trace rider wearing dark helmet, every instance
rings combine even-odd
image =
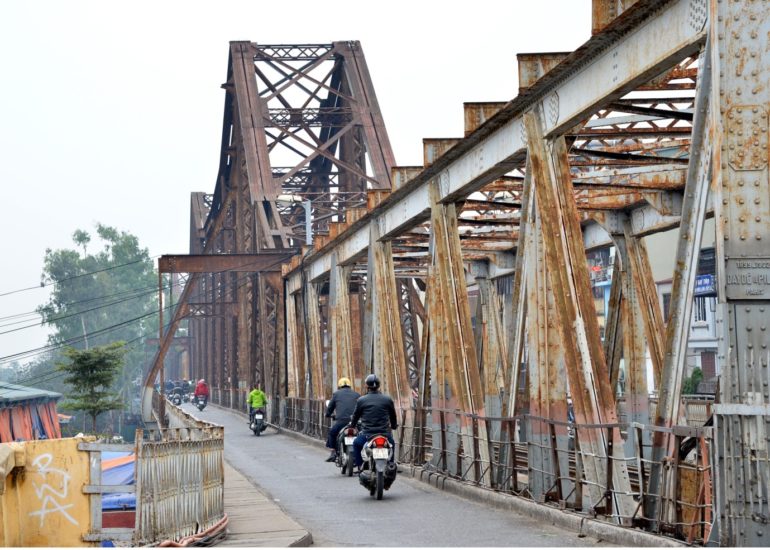
[[[341,377],[338,382],[338,390],[334,392],[332,398],[328,403],[325,416],[329,419],[336,415],[336,423],[329,429],[326,446],[332,451],[326,462],[334,462],[337,457],[336,441],[340,431],[348,424],[355,407],[360,394],[351,388],[351,381],[346,377]]]
[[[398,427],[394,403],[392,399],[379,391],[380,381],[376,375],[370,373],[364,381],[367,388],[367,394],[358,399],[355,410],[351,419],[350,425],[355,426],[360,419],[363,428],[354,441],[354,450],[353,457],[355,466],[359,469],[363,463],[361,452],[368,439],[377,434],[386,435],[390,443],[395,447],[395,443],[390,430]]]

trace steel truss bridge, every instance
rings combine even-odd
[[[162,312],[160,347],[147,375],[143,411],[146,422],[165,423],[164,404],[152,390],[172,344],[184,337],[190,377],[209,380],[215,403],[242,410],[249,385],[260,381],[272,397],[272,423],[322,437],[322,404],[339,376],[349,376],[359,390],[366,373],[375,372],[397,404],[402,426],[397,435],[400,461],[487,488],[699,544],[770,545],[770,466],[768,462],[770,278],[770,180],[768,172],[770,4],[765,0],[593,0],[593,37],[574,52],[518,55],[520,94],[506,103],[464,103],[465,138],[423,140],[424,166],[397,167],[360,43],[290,45],[230,43],[219,168],[213,193],[191,193],[190,256],[164,256],[159,264]],[[705,218],[715,218],[720,379],[708,424],[687,425],[681,395],[697,265]],[[663,319],[643,236],[678,228],[669,317]],[[612,246],[616,251],[608,319],[601,337],[585,254]],[[626,374],[624,399],[614,394],[622,356]],[[185,278],[182,292],[167,292],[168,279]],[[647,355],[653,364],[654,388],[647,386]]]

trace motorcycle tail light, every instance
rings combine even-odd
[[[385,447],[387,444],[387,439],[383,437],[378,437],[374,439],[374,446],[379,447]]]
[[[351,436],[352,436],[356,435],[356,431],[355,428],[349,428],[346,433],[346,435]]]

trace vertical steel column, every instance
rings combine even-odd
[[[447,332],[448,346],[442,351],[453,398],[457,400],[461,411],[485,417],[484,397],[476,354],[457,223],[455,204],[440,204],[438,182],[434,180],[430,187],[431,205],[431,235],[434,245],[429,271],[434,271],[437,295],[434,299],[440,301],[443,307],[442,321]],[[469,416],[463,415],[460,422],[464,454],[467,460],[462,469],[475,481],[490,483],[490,467],[489,442],[485,424],[478,423],[478,455],[475,447],[473,421]]]
[[[632,235],[630,219],[626,218],[624,224],[625,241],[627,246],[634,286],[638,298],[648,346],[653,368],[653,378],[656,389],[660,387],[661,374],[663,369],[663,363],[665,339],[665,322],[658,297],[646,247],[641,238]]]
[[[476,347],[483,380],[484,396],[484,405],[487,417],[500,417],[502,410],[502,391],[504,387],[504,373],[507,369],[507,350],[502,324],[500,302],[496,288],[489,278],[487,262],[474,262],[470,265],[479,288],[479,297],[476,318]],[[500,423],[495,423],[489,436],[491,440],[498,440],[500,435]]]
[[[529,242],[526,248],[528,254],[527,265],[531,268],[526,272],[528,345],[528,385],[530,408],[527,437],[528,446],[529,486],[535,500],[543,502],[557,483],[555,475],[557,465],[551,450],[551,434],[550,425],[533,417],[538,417],[567,422],[567,396],[564,372],[564,354],[561,344],[561,335],[556,325],[557,317],[553,292],[548,275],[549,269],[544,247],[543,234],[545,229],[542,225],[540,217],[536,215],[527,234]],[[567,450],[566,431],[563,427],[558,427],[560,449]],[[564,452],[562,467],[568,467],[567,456]]]
[[[519,376],[523,362],[527,310],[526,289],[526,280],[529,267],[527,248],[531,240],[529,236],[533,212],[532,170],[527,160],[521,200],[519,230],[514,271],[514,277],[511,293],[512,324],[511,322],[512,341],[507,350],[508,358],[504,381],[505,394],[503,398],[501,417],[509,417],[517,414],[517,398],[519,383]],[[509,474],[515,475],[513,469],[515,458],[508,452],[514,447],[510,444],[517,436],[509,431],[510,423],[506,422],[502,427],[499,463],[505,466],[500,468],[497,482],[500,489],[506,488]]]
[[[304,364],[305,350],[302,325],[298,311],[302,311],[302,306],[296,305],[300,296],[286,292],[285,300],[286,306],[286,329],[287,337],[286,358],[288,375],[287,386],[288,395],[300,398],[305,397],[305,371]]]
[[[351,315],[349,293],[349,280],[352,269],[350,266],[341,266],[336,263],[336,253],[332,255],[329,291],[329,310],[332,356],[332,378],[335,384],[338,379],[343,376],[352,379],[353,371],[351,324]]]
[[[626,421],[646,425],[650,424],[649,399],[647,384],[647,373],[645,327],[642,311],[643,307],[634,271],[637,266],[631,258],[629,243],[624,234],[616,235],[613,238],[620,261],[620,278],[622,285],[621,315],[622,319],[623,351],[625,370],[625,396]],[[625,456],[635,456],[637,444],[634,437],[627,437],[625,444]],[[645,431],[643,435],[643,444],[649,445],[649,433]]]
[[[413,426],[411,402],[411,388],[409,384],[407,362],[404,352],[405,348],[400,318],[400,304],[390,241],[381,241],[378,220],[374,219],[370,225],[369,261],[371,277],[368,281],[367,294],[372,303],[373,365],[374,371],[381,379],[384,392],[390,394],[395,403],[400,420],[405,413],[407,418],[405,425]],[[410,441],[412,436],[410,428],[402,427],[401,440]],[[400,445],[399,454],[402,459],[406,456],[404,447]]]
[[[562,338],[567,375],[577,424],[616,423],[617,419],[614,396],[609,386],[609,375],[603,355],[587,269],[585,252],[573,190],[564,137],[546,141],[543,135],[542,113],[537,109],[524,115],[529,157],[535,181],[537,211],[543,225],[549,229],[543,235],[549,270],[558,316],[556,321]],[[584,463],[590,497],[596,506],[604,496],[598,487],[607,483],[606,460],[609,444],[604,430],[585,430],[578,439]],[[613,511],[616,521],[621,522],[632,516],[636,507],[630,495],[630,483],[624,462],[616,462],[613,468]],[[613,448],[622,453],[622,440],[618,431],[614,430]]]
[[[740,546],[770,546],[768,491],[770,487],[770,464],[768,437],[770,433],[770,337],[767,332],[770,321],[770,172],[768,166],[770,99],[770,58],[770,19],[767,2],[749,1],[711,2],[711,36],[713,48],[709,51],[713,75],[720,75],[711,88],[714,161],[713,202],[718,221],[717,255],[719,294],[723,323],[720,349],[727,349],[719,386],[719,405],[715,406],[717,421],[718,473],[717,495],[721,545]]]
[[[610,386],[613,392],[617,392],[617,386],[619,378],[620,362],[623,353],[623,331],[624,323],[623,314],[624,306],[622,265],[620,259],[620,254],[616,253],[611,284],[607,318],[605,328],[603,347],[605,358],[610,374]]]
[[[310,383],[310,368],[308,356],[308,352],[309,344],[307,340],[308,335],[306,331],[305,314],[305,299],[304,290],[300,290],[294,296],[296,306],[295,310],[298,320],[295,329],[297,337],[297,351],[296,358],[298,369],[297,373],[298,375],[297,381],[299,389],[298,389],[297,397],[307,398],[311,395],[312,391]]]
[[[304,324],[306,348],[306,363],[310,377],[310,386],[311,390],[308,397],[322,400],[325,396],[325,389],[323,383],[323,360],[318,292],[315,283],[306,280],[304,287]]]
[[[698,77],[690,154],[680,226],[670,305],[671,309],[666,329],[665,354],[659,389],[659,399],[654,421],[657,426],[670,427],[678,420],[681,390],[692,311],[692,300],[707,203],[708,192],[711,176],[713,126],[709,121],[708,111],[712,84],[712,67],[708,56],[701,56]],[[652,460],[648,494],[657,495],[665,491],[662,483],[663,469],[660,462],[671,452],[671,441],[666,432],[656,431],[653,437]],[[657,518],[659,501],[652,497],[645,503],[645,515],[649,518]]]

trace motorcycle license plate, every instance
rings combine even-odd
[[[345,445],[353,445],[354,442],[356,438],[354,437],[347,437],[347,435],[344,439]]]
[[[374,459],[387,459],[389,455],[389,449],[385,448],[373,448],[372,451],[372,455]]]
[[[256,414],[254,419],[261,420],[263,419],[263,415],[261,414]]]

